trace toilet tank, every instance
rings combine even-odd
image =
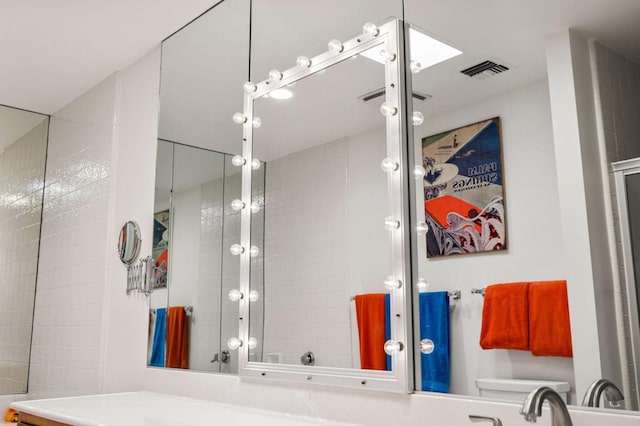
[[[523,401],[529,393],[537,388],[544,386],[548,387],[556,391],[567,404],[567,397],[570,387],[568,382],[540,380],[506,379],[481,378],[474,381],[481,397],[506,400]]]

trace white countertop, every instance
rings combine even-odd
[[[348,423],[329,422],[318,419],[207,401],[149,392],[125,393],[12,402],[11,406],[19,411],[76,426],[209,426],[214,424],[235,425],[249,425],[258,424],[262,426],[297,425],[315,425],[320,424],[330,426],[348,425]]]

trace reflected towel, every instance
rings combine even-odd
[[[480,346],[484,349],[502,349],[529,350],[529,309],[528,294],[529,283],[522,282],[520,283],[499,284],[486,287],[482,315],[482,325],[480,341]]]
[[[572,357],[572,344],[566,281],[531,282],[529,288],[529,327],[531,352],[535,356],[549,356]]]
[[[166,366],[169,368],[180,368],[184,369],[188,368],[187,351],[187,317],[183,306],[169,308],[167,327],[167,357]]]
[[[166,308],[156,309],[156,315],[154,331],[151,354],[149,365],[157,367],[164,367],[165,346],[166,326]]]
[[[391,332],[390,309],[390,294],[386,294],[384,300],[385,322],[385,342],[391,339]],[[386,355],[386,371],[392,371],[392,359],[390,355]]]
[[[386,340],[385,301],[387,295],[383,293],[377,294],[367,294],[355,296],[356,311],[360,348],[361,369],[383,370],[387,369],[386,353],[384,351],[384,344]]]
[[[439,292],[427,292],[419,294],[420,332],[420,340],[429,339],[433,344],[433,350],[430,354],[421,353],[422,390],[427,391],[447,393],[449,391],[450,373],[449,330],[449,298],[447,290]]]

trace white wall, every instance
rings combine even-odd
[[[574,387],[572,359],[553,357],[535,357],[526,351],[502,350],[483,350],[479,345],[483,300],[481,296],[470,294],[471,288],[482,288],[495,283],[565,279],[566,274],[563,262],[564,246],[560,237],[561,227],[558,216],[559,206],[549,100],[546,81],[541,81],[458,109],[426,117],[424,125],[415,129],[416,149],[420,149],[423,137],[496,116],[501,117],[504,181],[508,246],[506,251],[431,259],[426,259],[426,245],[424,239],[419,240],[419,275],[430,283],[429,291],[448,290],[462,290],[461,300],[451,302],[452,306],[450,313],[451,377],[450,393],[466,395],[479,395],[474,382],[476,378],[506,378],[568,381]],[[424,218],[423,195],[420,187],[417,194],[418,218]]]

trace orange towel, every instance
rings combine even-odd
[[[360,354],[361,369],[382,370],[386,370],[386,353],[384,352],[385,334],[385,309],[384,304],[385,296],[384,292],[379,294],[368,294],[355,296],[358,330],[359,334]]]
[[[532,354],[536,356],[549,356],[572,357],[572,344],[566,281],[559,281],[531,282],[529,288],[530,317],[529,324],[530,344]]]
[[[184,307],[179,306],[168,308],[167,333],[166,356],[166,368],[180,368],[184,369],[188,368],[187,357],[187,319]]]
[[[480,344],[483,349],[506,349],[529,350],[529,312],[528,291],[529,283],[521,283],[498,284],[486,287],[482,315],[482,324]]]

